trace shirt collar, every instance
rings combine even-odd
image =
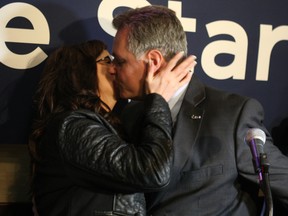
[[[168,104],[171,111],[175,105],[180,98],[180,97],[184,95],[184,91],[185,92],[187,88],[189,83],[186,84],[178,89],[171,98],[168,102]]]

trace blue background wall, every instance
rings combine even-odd
[[[288,2],[284,0],[243,0],[239,1],[227,0],[185,0],[181,1],[155,0],[146,1],[142,0],[81,0],[67,0],[17,1],[1,0],[0,5],[0,144],[26,144],[32,111],[32,97],[46,58],[55,48],[63,44],[83,41],[96,38],[105,41],[111,50],[114,33],[111,26],[111,20],[113,15],[127,8],[152,4],[159,4],[167,6],[176,11],[182,22],[186,31],[189,44],[189,53],[198,56],[198,63],[195,73],[207,83],[215,87],[253,97],[259,100],[265,108],[265,124],[269,130],[278,125],[288,114],[288,102],[287,98],[288,90],[287,80],[288,76]]]

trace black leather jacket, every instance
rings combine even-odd
[[[146,215],[145,202],[143,192],[155,191],[164,187],[169,183],[172,158],[172,141],[171,137],[172,123],[168,105],[160,95],[150,94],[145,99],[143,105],[145,111],[141,128],[139,143],[130,143],[120,138],[114,128],[102,117],[98,114],[87,110],[80,110],[59,114],[50,122],[39,146],[38,151],[41,159],[36,165],[34,181],[35,202],[40,216],[49,215],[53,216],[106,215],[136,215],[141,216]]]

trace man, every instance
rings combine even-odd
[[[179,89],[175,96],[169,102],[170,107],[174,121],[174,162],[170,184],[161,191],[156,193],[147,193],[147,206],[149,215],[157,216],[172,215],[179,216],[202,215],[212,216],[227,215],[256,215],[259,210],[258,201],[258,178],[255,172],[249,147],[244,141],[247,131],[251,128],[259,128],[265,131],[267,138],[264,148],[271,165],[269,170],[271,189],[274,199],[278,200],[288,208],[288,159],[273,145],[271,137],[263,124],[263,108],[256,100],[220,91],[204,85],[194,74],[189,85]],[[114,17],[113,24],[117,31],[113,46],[113,53],[115,57],[113,69],[122,98],[140,99],[145,91],[145,74],[147,61],[151,61],[156,70],[166,65],[173,55],[181,50],[187,53],[187,43],[185,33],[180,22],[173,11],[165,7],[159,6],[150,6],[131,10]],[[137,136],[137,119],[142,118],[139,113],[129,113],[123,120],[128,122],[136,118],[136,124],[130,123],[130,135]],[[140,112],[142,107],[138,105]]]

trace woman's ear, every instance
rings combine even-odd
[[[153,49],[154,50],[150,50],[147,54],[148,61],[150,61],[150,63],[153,67],[154,69],[155,67],[155,72],[161,68],[161,66],[162,66],[164,62],[164,58],[162,54],[159,50]]]

